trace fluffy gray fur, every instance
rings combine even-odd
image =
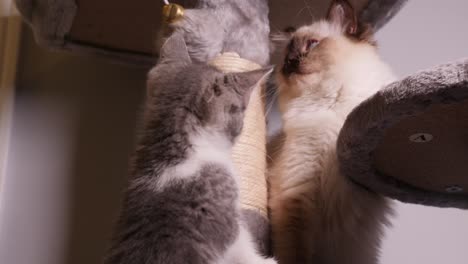
[[[237,52],[241,57],[255,62],[261,65],[265,65],[269,62],[270,48],[269,35],[268,4],[267,0],[200,0],[194,9],[187,9],[183,19],[173,25],[176,31],[183,32],[184,38],[187,44],[190,56],[194,61],[205,62],[210,60],[221,52]]]
[[[167,169],[180,165],[198,151],[191,140],[195,136],[206,133],[220,136],[229,146],[225,151],[230,152],[230,147],[240,133],[243,125],[244,110],[248,101],[252,87],[265,75],[265,70],[234,74],[224,74],[213,68],[204,64],[192,64],[182,37],[176,34],[167,41],[162,50],[160,62],[148,75],[148,96],[145,109],[143,130],[140,137],[131,172],[130,184],[123,203],[123,207],[112,244],[105,263],[110,264],[143,264],[192,263],[196,264],[217,263],[236,240],[241,228],[238,207],[238,188],[235,177],[229,168],[217,162],[205,162],[185,178],[176,180],[162,187],[158,185],[162,175],[176,178],[181,175],[167,173]]]

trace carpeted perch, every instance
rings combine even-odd
[[[24,19],[33,29],[36,41],[41,45],[50,49],[66,50],[79,53],[105,57],[120,62],[146,66],[152,66],[157,52],[154,45],[155,37],[162,26],[162,20],[158,17],[162,12],[162,1],[148,0],[139,0],[137,4],[124,0],[15,0],[17,6]],[[270,7],[275,7],[272,13],[271,29],[285,29],[294,20],[294,26],[310,23],[311,16],[322,17],[329,5],[329,0],[314,1],[310,11],[304,12],[306,2],[298,0],[293,1],[277,0],[270,0]],[[355,7],[360,11],[362,19],[372,25],[375,30],[379,29],[386,23],[403,7],[407,0],[350,0]],[[198,0],[172,0],[169,2],[179,4],[187,8],[192,8]],[[282,8],[287,1],[288,8]],[[277,6],[280,11],[276,11]]]
[[[441,207],[454,207],[468,210],[468,59],[460,61],[439,66],[430,70],[422,71],[390,85],[370,98],[359,106],[349,115],[340,135],[337,147],[342,172],[353,181],[371,190],[404,202]]]

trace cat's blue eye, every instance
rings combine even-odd
[[[319,42],[318,40],[314,39],[308,39],[307,42],[307,50],[308,50],[316,46]]]

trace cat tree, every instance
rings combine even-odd
[[[382,90],[355,109],[348,119],[340,134],[338,149],[341,171],[354,182],[371,190],[403,201],[438,206],[468,208],[468,181],[466,175],[468,168],[465,160],[468,155],[468,61],[461,61],[416,74],[393,84]],[[154,39],[161,26],[162,1],[142,0],[136,5],[124,0],[64,0],[60,1],[46,0],[16,0],[19,10],[32,28],[38,43],[48,48],[104,56],[120,62],[151,66],[157,54],[154,50]],[[265,156],[265,126],[264,105],[259,87],[250,104],[243,136],[240,140],[248,147],[234,155],[244,176],[242,193],[244,208],[250,208],[248,222],[260,245],[266,246],[268,225],[266,203]],[[315,1],[313,6],[307,7],[305,1],[270,0],[272,32],[292,25],[297,26],[309,23],[312,17],[323,17],[330,1]],[[376,31],[393,17],[407,0],[355,0],[351,1],[363,21],[371,24]],[[224,71],[241,71],[258,68],[255,62],[245,63],[234,54],[228,54],[210,63]],[[187,8],[193,6],[196,0],[171,1]]]
[[[135,3],[123,0],[59,0],[15,0],[17,6],[26,22],[33,28],[36,40],[40,45],[52,49],[66,50],[81,53],[108,57],[120,62],[149,66],[153,66],[157,51],[154,46],[155,38],[162,25],[162,14],[163,0],[140,0]],[[324,16],[331,0],[306,1],[298,0],[270,0],[270,18],[272,31],[281,30],[289,26],[297,26],[310,23],[313,18],[319,18]],[[361,11],[361,15],[364,20],[373,24],[375,29],[379,29],[383,25],[402,7],[407,0],[350,0],[356,9]],[[199,0],[174,0],[170,3],[179,4],[185,8],[192,8]],[[309,2],[312,6],[306,6]]]
[[[132,5],[123,0],[64,0],[60,1],[44,0],[17,0],[18,7],[26,20],[32,27],[38,43],[52,49],[59,49],[104,56],[123,62],[149,66],[153,64],[155,55],[154,38],[161,27],[163,18],[156,16],[162,12],[162,1],[145,0],[139,1],[139,5]],[[241,175],[241,201],[245,218],[260,247],[266,252],[268,239],[267,195],[265,142],[266,127],[262,87],[258,87],[254,91],[246,113],[243,132],[233,152],[233,158]],[[313,7],[304,6],[303,1],[270,1],[272,28],[280,29],[290,26],[297,26],[311,22],[311,16],[319,17],[325,14],[330,1],[317,1]],[[396,13],[405,1],[399,0],[357,0],[352,2],[363,19],[378,29]],[[232,54],[222,54],[210,63],[223,71],[230,72],[251,70],[261,67],[254,62],[249,62]],[[195,4],[195,0],[170,1],[190,9]]]

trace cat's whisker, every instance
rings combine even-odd
[[[270,26],[270,32],[283,32],[284,30],[284,29],[279,27],[278,25],[272,24]]]
[[[274,102],[276,101],[276,96],[273,101],[268,104],[267,103],[267,107],[265,111],[265,115],[268,116],[271,112],[274,106]]]
[[[272,157],[274,156],[277,156],[280,152],[281,154],[281,148],[275,147],[273,149],[269,149],[269,151],[267,151],[267,160],[270,162],[276,160]],[[285,142],[286,141],[284,136],[279,136],[279,134],[277,134],[272,137],[273,138],[275,138],[268,143],[268,144],[272,144],[271,142],[274,142],[275,145],[283,146]]]
[[[265,115],[268,116],[268,115],[271,111],[272,110],[279,95],[279,92],[277,87],[273,88],[275,89],[268,89],[271,91],[265,92],[264,97],[266,98],[270,98],[269,102],[267,99],[266,104]],[[269,93],[271,94],[268,94]]]
[[[307,0],[303,0],[303,1],[306,6],[308,10],[309,14],[310,15],[312,20],[314,19],[314,16],[312,12],[311,7],[308,3]]]
[[[267,161],[273,161],[273,157],[267,154],[265,154]]]
[[[293,20],[297,19],[302,13],[304,10],[308,8],[307,6],[302,8],[301,8],[296,15],[295,15]]]

